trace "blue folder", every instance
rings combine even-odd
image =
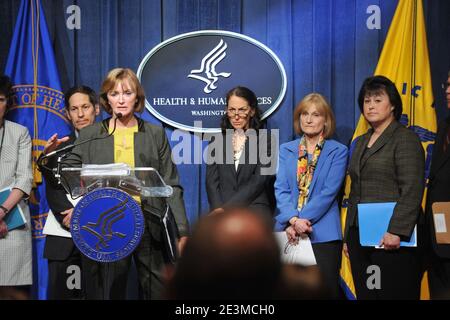
[[[25,225],[26,221],[25,217],[19,205],[16,205],[11,209],[5,217],[4,220],[6,223],[9,231],[15,229],[19,228]],[[7,198],[11,192],[11,188],[5,188],[7,189],[0,190],[0,204],[4,202]]]
[[[358,218],[359,226],[360,244],[363,246],[378,247],[383,236],[387,231],[393,212],[396,202],[386,202],[382,203],[370,203],[358,204]],[[401,241],[400,245],[407,247],[417,247],[417,225],[416,225],[409,242]]]

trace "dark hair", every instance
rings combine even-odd
[[[389,98],[390,102],[394,108],[394,117],[398,122],[402,114],[402,101],[399,93],[395,85],[391,80],[384,76],[376,75],[365,79],[359,92],[358,103],[361,113],[364,114],[364,100],[367,95],[376,95],[385,92]]]
[[[252,110],[254,110],[254,116],[250,119],[249,124],[249,128],[257,130],[261,128],[263,124],[261,117],[261,113],[258,107],[258,103],[257,98],[254,92],[247,88],[242,86],[238,86],[230,90],[229,90],[226,96],[226,102],[228,106],[229,99],[233,96],[236,96],[245,99]],[[233,129],[233,127],[226,113],[225,113],[221,121],[221,129],[224,134],[226,129]]]
[[[68,110],[70,106],[69,103],[70,97],[77,93],[88,95],[90,103],[95,107],[98,103],[98,100],[96,92],[91,88],[87,86],[81,85],[80,86],[76,86],[72,87],[66,91],[65,96],[65,108]]]
[[[13,85],[9,77],[5,75],[1,75],[3,76],[0,76],[0,94],[4,95],[5,96],[7,101],[6,108],[12,107],[13,103],[13,98],[14,94],[13,89],[12,90]]]

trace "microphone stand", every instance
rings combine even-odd
[[[110,270],[109,268],[111,263],[109,262],[104,262],[103,264],[104,268],[103,277],[103,300],[109,300],[111,299],[110,290],[111,290],[110,286],[111,282],[109,278],[110,274]],[[117,119],[121,118],[123,114],[120,113],[116,114],[116,118],[114,120],[114,125],[113,129],[109,135],[107,136],[112,136],[116,129],[116,125]]]
[[[101,137],[96,137],[85,140],[78,143],[72,144],[64,147],[60,149],[55,150],[43,156],[38,159],[38,166],[46,167],[41,163],[46,159],[48,159],[56,155],[60,155],[57,160],[57,164],[56,168],[49,169],[54,172],[54,177],[58,180],[58,184],[61,184],[61,174],[62,164],[63,164],[62,160],[69,155],[71,150],[81,145],[97,140],[105,139],[113,135],[116,129],[117,120],[122,118],[122,113],[117,113],[114,119],[114,123],[113,130],[108,135]]]
[[[51,170],[55,171],[54,175],[57,179],[59,184],[61,184],[61,178],[62,160],[70,154],[71,150],[78,146],[97,140],[105,139],[113,135],[116,129],[117,120],[123,116],[122,113],[115,114],[113,130],[107,135],[103,137],[96,137],[85,140],[53,151],[44,156],[39,159],[38,165],[41,166],[43,161],[56,155],[59,155],[57,162],[56,170],[52,168]],[[99,264],[104,266],[103,271],[103,300],[110,300],[110,291],[109,270],[110,262],[100,262]]]

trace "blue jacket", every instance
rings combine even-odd
[[[277,210],[275,220],[275,231],[283,231],[289,224],[289,220],[295,216],[309,220],[312,224],[313,231],[310,235],[311,243],[317,243],[343,239],[340,220],[340,214],[336,197],[340,189],[345,176],[348,157],[348,151],[347,147],[333,140],[326,140],[320,155],[309,190],[309,197],[307,202],[300,212],[296,209],[299,195],[296,172],[297,172],[298,148],[300,140],[299,139],[280,145],[278,168],[275,185],[275,193],[277,205]]]

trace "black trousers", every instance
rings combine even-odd
[[[432,300],[450,300],[450,259],[442,258],[438,256],[432,251],[430,258],[428,269],[428,278],[429,282],[430,296]]]
[[[406,300],[416,300],[420,299],[421,266],[418,254],[417,248],[409,248],[401,247],[397,250],[389,251],[382,249],[377,249],[370,247],[364,247],[360,245],[359,236],[359,229],[355,227],[351,227],[349,231],[347,243],[357,299],[362,300],[393,300],[397,299]],[[377,272],[371,266],[378,267],[380,279],[380,288],[373,288],[372,281]]]
[[[322,275],[325,285],[328,290],[329,297],[332,299],[337,299],[340,297],[339,276],[339,272],[341,264],[342,250],[342,241],[330,241],[332,242],[317,243],[313,243],[312,245],[317,264]]]
[[[133,258],[136,265],[138,276],[140,298],[147,300],[161,299],[163,284],[162,270],[166,261],[163,250],[162,243],[152,235],[152,221],[146,217],[144,233],[139,245],[131,255],[118,261],[110,263],[101,263],[90,260],[91,279],[94,280],[89,284],[87,299],[102,300],[123,300],[127,298],[127,283],[132,260]]]
[[[77,248],[74,248],[69,257],[64,261],[48,259],[48,275],[49,279],[48,292],[48,300],[74,300],[83,298],[84,285],[84,280],[82,272],[82,261],[81,254]],[[70,271],[70,266],[77,266],[81,272],[79,274],[82,279],[79,279],[80,285],[80,289],[74,288],[67,283],[72,281],[68,278],[73,274]]]

